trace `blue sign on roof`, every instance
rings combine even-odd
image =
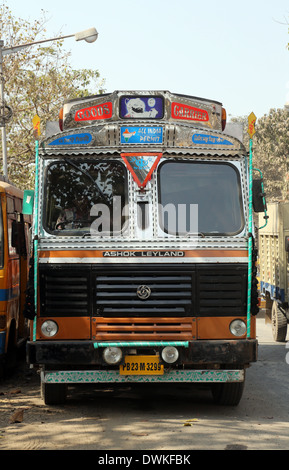
[[[124,126],[126,127],[121,127],[121,143],[132,144],[159,144],[163,142],[163,131],[162,127],[158,126],[154,126],[136,127]]]
[[[229,146],[233,145],[233,143],[226,139],[217,135],[203,134],[193,134],[192,139],[193,143],[197,144],[208,145],[224,145]]]
[[[90,143],[92,139],[92,138],[91,134],[87,133],[82,133],[80,134],[74,134],[61,137],[49,143],[48,145],[54,146],[63,145],[86,145]]]

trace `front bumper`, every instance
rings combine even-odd
[[[96,383],[168,383],[223,383],[244,382],[245,378],[245,373],[244,369],[224,370],[173,370],[168,369],[164,371],[164,375],[120,375],[116,370],[73,370],[51,371],[49,370],[41,371],[41,382],[51,384]]]
[[[174,368],[182,366],[189,367],[208,368],[212,365],[218,365],[223,368],[240,368],[256,361],[257,357],[258,342],[254,339],[243,339],[241,340],[203,340],[189,341],[184,345],[178,346],[179,352],[179,358]],[[30,364],[53,367],[59,370],[65,367],[71,368],[84,367],[95,369],[99,367],[103,369],[109,369],[102,358],[103,347],[111,345],[108,343],[101,343],[101,347],[93,341],[41,341],[31,342],[27,342],[27,362]],[[160,354],[161,350],[166,344],[143,343],[143,345],[137,345],[137,354]],[[123,356],[130,354],[131,349],[136,346],[132,343],[121,346],[123,350]]]

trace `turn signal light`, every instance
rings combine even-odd
[[[225,108],[222,108],[222,131],[224,131],[225,130],[227,117],[226,110]]]
[[[63,108],[61,108],[59,112],[59,127],[62,132],[63,130]]]

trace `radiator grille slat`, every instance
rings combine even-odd
[[[139,340],[143,341],[164,340],[191,340],[195,338],[196,331],[195,333],[196,326],[194,320],[191,318],[161,318],[155,319],[130,317],[132,318],[116,318],[112,319],[106,318],[98,318],[93,326],[95,338],[99,341],[112,341],[116,339],[119,341],[124,340],[131,341],[135,341]]]

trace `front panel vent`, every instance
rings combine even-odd
[[[197,296],[197,316],[223,316],[246,315],[247,293],[247,269],[235,266],[231,267],[226,266],[210,267],[198,267],[197,284],[196,288]]]
[[[68,271],[64,269],[59,269],[41,273],[40,282],[41,290],[40,288],[41,316],[90,316],[89,305],[89,276],[87,272],[75,271]]]

